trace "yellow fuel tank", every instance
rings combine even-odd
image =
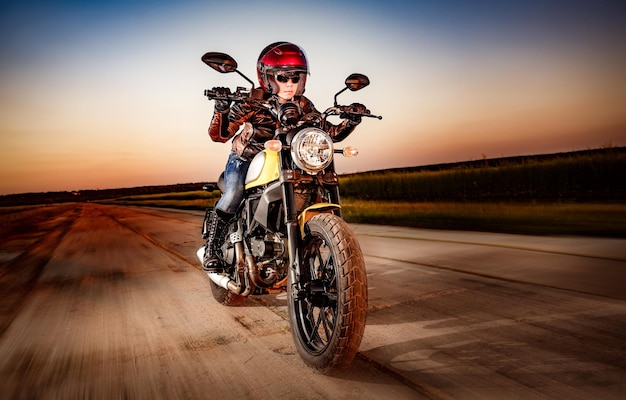
[[[265,185],[278,179],[279,177],[279,153],[277,152],[266,149],[258,153],[253,159],[250,165],[246,176],[245,185],[245,190],[252,188]]]

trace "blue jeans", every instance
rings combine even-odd
[[[236,212],[244,196],[245,184],[245,180],[250,163],[250,162],[242,158],[235,152],[231,150],[224,172],[224,177],[226,189],[219,201],[216,203],[215,207],[226,213],[233,214]]]

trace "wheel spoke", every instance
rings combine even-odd
[[[332,311],[330,308],[326,307],[323,311],[323,313],[321,309],[320,315],[324,316],[319,318],[323,321],[323,325],[325,332],[326,337],[326,341],[329,341],[332,336],[332,333],[334,329],[334,320]]]
[[[328,337],[329,336],[323,337],[320,334],[321,330],[320,329],[320,325],[324,326],[325,325],[320,311],[318,308],[318,317],[313,330],[314,334],[314,335],[318,340],[318,346],[321,345],[325,345],[327,341]]]

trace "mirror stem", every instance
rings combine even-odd
[[[254,82],[251,80],[238,70],[235,70],[235,72],[236,72],[247,81],[252,85],[252,90],[254,90]]]
[[[334,99],[334,106],[337,106],[338,102],[337,101],[337,97],[346,90],[349,88],[347,87],[345,87],[345,88],[335,94]]]

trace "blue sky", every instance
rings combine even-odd
[[[622,1],[536,1],[514,2],[490,1],[465,2],[455,1],[333,1],[272,3],[253,1],[24,1],[4,1],[0,7],[0,84],[0,194],[40,191],[105,188],[207,181],[214,180],[223,167],[230,146],[211,142],[206,132],[214,106],[201,95],[209,87],[247,85],[238,76],[217,74],[199,61],[205,51],[224,51],[237,58],[242,72],[255,79],[255,61],[262,47],[280,39],[294,42],[305,48],[312,67],[306,93],[320,111],[327,107],[349,73],[367,73],[372,83],[365,90],[340,96],[342,103],[361,101],[384,120],[366,120],[345,143],[360,148],[360,157],[336,161],[340,171],[349,172],[508,156],[626,145],[626,79],[626,7]]]

